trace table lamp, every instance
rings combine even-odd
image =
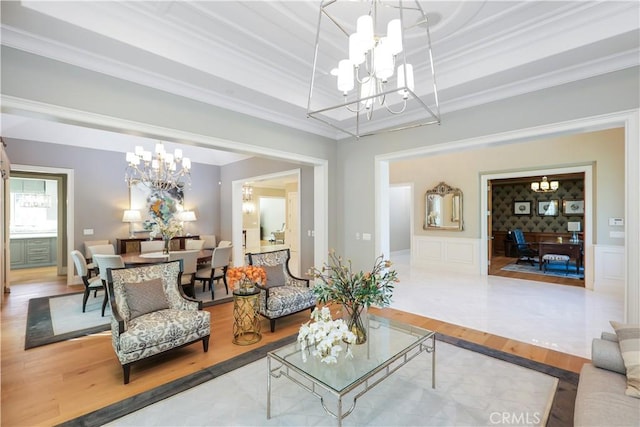
[[[135,236],[133,232],[132,223],[138,222],[142,222],[142,219],[140,211],[136,210],[125,210],[123,214],[122,222],[130,223],[129,224],[130,238],[135,238]]]
[[[578,233],[579,232],[581,227],[580,228],[581,223],[577,221],[573,222],[568,222],[567,225],[567,230],[572,233],[571,242],[579,242]]]
[[[182,211],[179,216],[179,220],[183,222],[192,222],[197,220],[196,216],[194,211]],[[190,236],[190,233],[185,233],[186,236]],[[186,231],[186,223],[184,226],[184,231]]]

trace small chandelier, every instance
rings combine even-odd
[[[252,200],[253,188],[249,186],[243,186],[242,188],[243,202],[253,201]]]
[[[371,122],[375,117],[386,131],[440,123],[440,112],[427,16],[417,0],[369,0],[361,2],[333,0],[322,0],[317,29],[313,67],[308,103],[307,115],[357,138],[375,133],[372,123],[366,123],[361,130],[361,119]],[[398,124],[398,120],[393,118],[406,112],[413,124]],[[342,52],[335,52],[335,46],[342,48]],[[432,99],[431,107],[427,101],[428,97]]]
[[[142,182],[150,188],[167,191],[176,188],[183,188],[186,184],[190,184],[190,176],[191,162],[189,158],[183,156],[181,149],[175,149],[173,154],[166,152],[163,144],[160,142],[155,145],[155,154],[149,151],[145,151],[142,146],[136,146],[134,152],[127,152],[126,156],[126,160],[128,164],[125,174],[125,180],[129,186],[138,182]]]
[[[253,200],[252,193],[253,195],[253,188],[249,186],[242,186],[243,206],[243,212],[247,214],[252,214],[255,210],[255,206],[252,200]]]
[[[559,181],[549,181],[545,175],[540,182],[535,181],[531,183],[531,189],[535,192],[540,192],[544,193],[549,192],[554,192],[558,190],[559,186]]]

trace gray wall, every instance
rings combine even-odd
[[[74,184],[75,216],[74,231],[75,237],[74,248],[83,251],[83,241],[88,240],[110,239],[114,244],[116,238],[126,238],[129,234],[129,225],[121,222],[123,211],[129,208],[129,190],[124,180],[125,162],[124,153],[21,140],[5,139],[7,143],[7,151],[14,165],[42,166],[69,169],[74,170]],[[220,167],[193,163],[191,187],[185,189],[184,208],[196,210],[197,221],[189,225],[189,233],[194,234],[200,233],[220,235],[220,192],[217,184],[220,176]],[[83,230],[89,228],[94,230],[94,236],[83,236]]]
[[[226,165],[221,168],[221,196],[222,204],[231,207],[232,182],[259,176],[296,169],[300,168],[300,187],[299,202],[301,207],[299,228],[301,237],[300,250],[301,257],[300,272],[307,271],[314,263],[314,238],[307,235],[306,230],[314,230],[314,171],[312,166],[274,160],[268,161],[264,159],[254,157],[249,159]],[[221,223],[222,235],[225,239],[230,240],[231,227],[232,221],[230,208],[222,210]]]
[[[339,143],[337,161],[337,182],[342,183],[341,192],[337,203],[338,215],[342,220],[337,223],[340,250],[352,257],[355,267],[365,267],[375,256],[374,239],[370,241],[356,240],[356,232],[374,233],[375,224],[374,175],[375,156],[494,134],[632,109],[639,107],[640,79],[639,69],[637,67],[496,102],[443,115],[441,125],[434,125],[362,138],[358,141],[348,140]],[[475,223],[479,221],[479,187],[472,187],[465,191],[465,224],[476,212]],[[462,237],[480,237],[480,227],[473,226],[472,230],[461,233]],[[547,165],[556,165],[553,155],[549,152]],[[468,166],[460,161],[457,169],[462,172]],[[500,170],[507,171],[514,167],[504,163]],[[528,152],[523,150],[520,157],[526,161]],[[408,182],[410,179],[399,179],[399,182]],[[423,168],[423,173],[430,173]]]

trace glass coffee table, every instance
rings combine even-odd
[[[432,388],[435,388],[435,353],[436,349],[435,332],[374,315],[368,313],[368,335],[366,344],[351,346],[354,357],[347,360],[342,353],[337,364],[328,365],[308,354],[306,363],[302,361],[300,344],[295,342],[267,354],[268,377],[267,384],[267,418],[271,419],[271,384],[272,378],[286,377],[319,398],[325,411],[338,420],[338,426],[342,426],[342,420],[355,409],[357,399],[411,360],[423,352],[431,353],[431,370]],[[328,409],[324,396],[319,393],[323,390],[337,399],[336,410]],[[349,394],[353,394],[353,402],[347,410],[343,409],[343,398]]]

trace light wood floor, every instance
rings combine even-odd
[[[296,333],[300,324],[308,320],[308,311],[277,321],[275,333],[269,333],[267,321],[262,322],[263,338],[260,343],[244,347],[232,344],[232,304],[224,304],[208,308],[212,315],[212,333],[209,352],[204,354],[200,343],[172,352],[162,358],[132,366],[131,381],[127,386],[122,384],[122,370],[112,348],[109,332],[25,350],[24,345],[28,300],[35,297],[79,291],[81,287],[66,287],[63,279],[52,276],[55,272],[49,268],[34,271],[12,272],[11,293],[3,295],[1,319],[2,323],[1,350],[1,426],[54,425],[100,408],[223,361],[262,345]],[[424,317],[387,308],[380,310],[371,309],[383,316],[392,318],[574,372],[578,372],[587,360],[570,355]]]

